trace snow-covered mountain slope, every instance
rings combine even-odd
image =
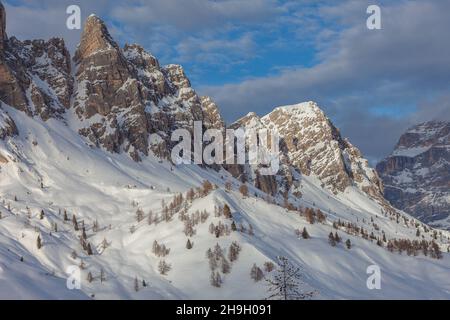
[[[431,121],[414,126],[401,136],[399,141],[392,154],[377,165],[377,169],[385,185],[385,196],[395,206],[411,214],[420,220],[441,228],[450,229],[450,123],[443,121]]]
[[[266,202],[262,192],[250,186],[250,195],[244,198],[237,190],[240,184],[225,171],[217,172],[190,165],[174,167],[151,156],[138,163],[125,154],[111,154],[88,145],[72,128],[57,120],[44,121],[23,116],[21,112],[6,106],[6,111],[17,124],[21,137],[8,138],[1,143],[0,151],[9,161],[1,166],[0,181],[2,218],[0,222],[0,297],[5,298],[149,298],[179,299],[208,298],[259,299],[267,296],[265,281],[255,282],[250,278],[250,269],[254,263],[260,266],[280,255],[286,256],[295,264],[303,267],[305,287],[319,290],[318,298],[446,298],[450,296],[449,255],[445,252],[442,259],[393,253],[369,240],[345,233],[342,227],[337,231],[343,240],[351,239],[352,248],[348,250],[342,242],[333,248],[328,242],[328,234],[333,230],[332,223],[339,220],[357,224],[381,239],[383,230],[387,239],[400,238],[417,239],[415,221],[406,216],[409,222],[385,215],[381,206],[353,186],[336,195],[320,187],[320,182],[306,176],[302,178],[303,197],[296,205],[321,209],[327,216],[327,222],[310,224],[300,214]],[[148,224],[148,213],[163,214],[161,200],[168,204],[177,192],[185,193],[192,187],[199,187],[205,179],[219,187],[205,196],[201,196],[186,205],[189,214],[207,209],[209,216],[194,227],[196,234],[188,238],[194,243],[191,250],[186,249],[187,237],[177,211],[170,221]],[[222,275],[223,285],[219,289],[210,285],[210,271],[206,251],[218,244],[227,250],[234,240],[243,248],[237,261],[233,262],[230,273]],[[218,238],[209,232],[210,223],[230,226],[232,220],[215,216],[214,207],[229,204],[235,223],[248,231],[233,231]],[[71,291],[66,288],[66,268],[71,265],[79,265],[82,261],[86,268],[81,271],[82,291]],[[366,267],[379,264],[382,274],[382,290],[369,290],[366,286]],[[170,249],[170,253],[161,259],[151,252],[154,240]],[[80,243],[82,220],[88,240],[92,247],[93,255],[87,255]],[[172,266],[166,276],[158,274],[158,263],[163,259]],[[306,227],[311,239],[299,239],[294,230]],[[437,240],[444,251],[448,242],[448,234],[444,232]],[[417,222],[424,238],[429,240],[433,234]],[[138,209],[143,209],[144,219],[138,223],[135,216]],[[72,215],[76,215],[81,230],[74,230]],[[226,180],[233,182],[232,191],[225,191]],[[136,276],[139,280],[139,291],[135,291],[134,285]],[[37,248],[38,234],[42,240],[42,249]],[[94,279],[91,283],[86,280],[90,271]],[[103,268],[105,281],[98,279]],[[108,245],[106,249],[101,246],[105,238]],[[68,221],[64,221],[64,210],[67,210]],[[141,280],[146,281],[147,287],[142,287]],[[254,235],[248,233],[251,224]],[[41,209],[45,215],[40,219]],[[96,220],[99,226],[94,230]]]

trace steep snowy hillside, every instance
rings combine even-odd
[[[450,293],[448,274],[450,260],[447,253],[439,260],[422,254],[420,249],[416,254],[389,252],[382,240],[382,247],[361,235],[347,234],[341,224],[333,228],[332,222],[352,222],[381,240],[383,231],[387,241],[394,238],[417,239],[416,221],[406,216],[399,218],[384,214],[382,207],[356,188],[349,188],[338,196],[323,189],[315,179],[303,177],[302,184],[304,196],[297,205],[321,209],[327,217],[326,222],[310,224],[304,215],[266,202],[263,193],[251,187],[249,197],[243,197],[237,190],[240,184],[224,171],[220,173],[188,165],[175,168],[150,156],[138,164],[125,154],[113,154],[91,147],[69,127],[56,120],[43,121],[25,117],[13,108],[4,106],[24,136],[5,139],[0,148],[8,162],[1,167],[2,218],[0,222],[0,297],[5,298],[217,298],[263,298],[267,296],[265,281],[255,282],[250,277],[250,269],[255,262],[261,268],[266,261],[275,261],[278,255],[285,255],[294,263],[303,267],[305,287],[320,291],[316,298],[448,298]],[[217,244],[228,250],[234,240],[243,248],[237,260],[231,264],[231,273],[221,274],[223,283],[219,289],[210,285],[210,266],[205,252]],[[174,211],[173,216],[166,223],[161,201],[169,204],[178,192],[185,194],[192,187],[200,187],[205,179],[218,186],[208,194],[201,194]],[[68,290],[65,282],[67,266],[84,264],[81,292]],[[382,290],[368,290],[366,268],[374,264],[379,265],[382,272]],[[179,216],[195,214],[196,210],[209,212],[194,223],[195,235],[186,236],[186,223]],[[165,258],[157,257],[152,251],[154,240],[171,250]],[[215,215],[215,206],[219,207],[229,204],[233,220]],[[328,237],[330,231],[337,231],[343,241],[335,247],[329,246]],[[172,266],[167,275],[159,275],[158,264],[162,259]],[[218,238],[209,232],[210,224],[227,226]],[[93,251],[89,256],[79,240],[83,238],[82,223],[85,227],[86,239]],[[430,241],[433,232],[423,225],[417,224],[423,238]],[[305,228],[311,239],[301,239],[294,230]],[[448,244],[448,234],[437,235],[438,242]],[[232,182],[231,192],[224,191],[226,181]],[[74,231],[73,214],[79,225],[79,231]],[[186,249],[187,238],[193,242],[193,249]],[[137,222],[139,208],[143,213],[142,221]],[[349,238],[352,248],[348,250],[344,243]],[[37,236],[42,239],[42,248],[37,247]],[[238,231],[231,231],[232,220],[237,226]],[[150,210],[153,217],[151,225],[147,222]],[[135,291],[135,277],[139,281],[139,290]],[[87,279],[90,272],[93,279],[90,284]],[[100,282],[101,269],[105,280]],[[142,287],[142,280],[146,281],[147,287]]]
[[[269,128],[280,132],[280,171],[274,176],[261,176],[258,165],[174,165],[169,158],[173,145],[171,133],[180,127],[192,131],[194,121],[203,121],[203,129],[226,129],[218,107],[210,97],[198,97],[180,65],[160,66],[157,59],[138,45],[118,46],[99,17],[92,15],[88,18],[73,63],[62,39],[23,41],[6,37],[4,8],[0,7],[0,299],[262,299],[268,297],[266,280],[277,274],[273,267],[280,255],[302,269],[303,281],[302,290],[315,292],[313,299],[450,298],[450,278],[449,232],[434,229],[391,207],[382,196],[382,187],[377,175],[355,147],[343,138],[317,105],[311,102],[279,108],[261,119],[254,112],[231,126]],[[374,265],[381,269],[381,289],[371,290],[367,286],[367,268]],[[70,290],[74,280],[79,270],[81,288]]]
[[[392,204],[421,220],[439,228],[450,229],[450,122],[433,121],[414,126],[402,135],[392,154],[386,159],[377,165],[377,169],[385,184],[385,196]]]

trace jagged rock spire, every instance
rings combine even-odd
[[[100,50],[104,50],[113,49],[119,50],[118,46],[111,36],[105,24],[98,16],[94,15],[90,15],[87,19],[85,23],[80,43],[78,47],[74,58],[77,63],[82,59],[86,58]]]

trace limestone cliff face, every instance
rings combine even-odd
[[[450,123],[443,121],[431,121],[414,126],[401,136],[392,154],[377,165],[377,169],[385,184],[385,196],[393,205],[430,224],[444,228],[450,229]]]
[[[264,189],[284,193],[289,191],[296,195],[302,195],[298,188],[300,181],[300,175],[315,176],[322,182],[322,186],[335,193],[343,192],[347,187],[355,186],[373,198],[384,203],[383,193],[383,186],[375,170],[370,167],[367,160],[363,158],[359,150],[347,140],[342,138],[338,130],[325,115],[315,102],[307,102],[301,104],[276,108],[266,116],[259,118],[255,113],[251,113],[234,123],[231,127],[236,128],[241,127],[249,129],[267,129],[271,132],[277,132],[280,137],[280,170],[277,177],[278,181],[276,188],[272,187],[272,181],[264,181],[253,172],[252,180],[257,184],[262,184]],[[237,171],[233,169],[234,174],[244,175],[246,170]]]
[[[48,41],[39,40],[29,41],[20,41],[13,37],[8,39],[6,35],[5,26],[6,15],[3,6],[0,6],[0,99],[5,103],[32,116],[40,116],[44,121],[50,118],[60,117],[70,105],[70,99],[73,83],[71,76],[70,57],[63,40],[58,38],[53,38]]]
[[[382,184],[376,172],[369,165],[367,160],[363,158],[359,150],[346,139],[342,138],[339,131],[326,116],[316,103],[311,102],[277,108],[261,119],[270,130],[277,130],[283,138],[291,164],[306,175],[315,175],[321,180],[324,186],[335,192],[341,192],[351,185],[355,185],[373,196],[382,196]]]
[[[74,57],[74,61],[76,65],[76,87],[73,108],[84,126],[79,132],[88,138],[95,144],[102,147],[111,152],[127,152],[136,160],[140,159],[140,154],[148,155],[148,125],[145,115],[145,107],[140,84],[118,44],[113,40],[105,25],[97,16],[91,15],[86,21],[80,43]]]
[[[82,124],[80,133],[96,145],[112,152],[128,152],[136,161],[148,155],[150,151],[161,157],[168,157],[172,144],[171,134],[175,129],[184,128],[192,132],[195,121],[202,121],[206,117],[211,117],[205,124],[205,130],[210,126],[222,127],[220,114],[209,104],[203,104],[200,98],[192,87],[182,67],[178,65],[170,65],[161,67],[157,59],[138,45],[126,45],[122,48],[114,41],[102,20],[92,14],[86,21],[81,41],[74,58],[76,66],[76,87],[73,106]]]

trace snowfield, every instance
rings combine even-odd
[[[450,256],[447,251],[449,233],[444,232],[439,242],[443,255],[442,259],[393,253],[371,241],[337,230],[343,241],[333,248],[327,241],[334,221],[352,222],[377,235],[382,236],[373,226],[372,220],[384,231],[388,239],[399,238],[417,239],[416,228],[404,225],[402,217],[399,224],[384,215],[381,207],[356,188],[350,188],[337,196],[323,188],[315,177],[302,177],[301,191],[304,196],[294,204],[306,207],[319,208],[328,216],[325,223],[310,224],[298,213],[267,202],[262,192],[249,186],[249,197],[243,197],[238,190],[240,184],[225,171],[219,172],[192,165],[174,166],[151,156],[137,163],[124,154],[112,154],[91,146],[78,135],[69,115],[65,124],[58,120],[42,121],[25,116],[15,109],[3,106],[18,126],[20,136],[0,141],[0,154],[9,160],[1,164],[0,185],[0,299],[265,299],[268,295],[266,281],[256,282],[250,278],[250,270],[254,263],[261,267],[268,261],[275,262],[277,256],[285,256],[295,265],[302,268],[304,289],[318,291],[313,299],[450,299]],[[189,238],[193,243],[193,249],[186,249],[187,236],[183,233],[184,225],[176,213],[171,221],[147,224],[149,210],[156,214],[162,213],[162,201],[169,204],[177,193],[185,194],[191,188],[201,186],[205,179],[219,187],[207,195],[195,199],[188,206],[188,214],[205,210],[210,214],[206,221],[195,226],[196,234]],[[217,244],[228,251],[234,240],[242,247],[238,260],[231,263],[231,272],[222,276],[223,284],[219,289],[210,284],[210,269],[206,252]],[[209,232],[210,223],[231,225],[231,219],[215,216],[215,207],[229,205],[236,224],[245,226],[247,232],[235,231],[217,238]],[[80,265],[82,260],[85,267],[81,272],[81,290],[70,290],[66,287],[67,267]],[[369,276],[366,271],[370,265],[379,265],[381,272],[381,290],[368,290],[366,283]],[[84,221],[88,241],[94,254],[88,256],[80,244],[81,229],[75,232],[72,222],[73,213],[80,225]],[[151,248],[155,240],[171,250],[165,258],[156,257]],[[166,276],[159,273],[158,265],[161,259],[172,265]],[[295,230],[306,227],[311,238],[306,240],[296,235]],[[139,208],[144,212],[144,220],[137,222],[136,213]],[[227,180],[233,183],[232,191],[224,190]],[[344,241],[351,239],[352,248],[347,250]],[[432,233],[423,231],[426,240],[431,239]],[[37,247],[38,234],[42,240],[42,249]],[[98,232],[93,232],[94,221],[98,222]],[[70,221],[64,221],[64,209]],[[92,283],[87,280],[89,272],[93,278]],[[105,238],[108,245],[105,249],[102,244]],[[254,235],[248,233],[251,224]],[[99,278],[102,269],[105,280]],[[134,287],[138,278],[138,292]],[[265,272],[265,277],[271,277],[271,273]],[[41,209],[45,215],[40,219]]]

